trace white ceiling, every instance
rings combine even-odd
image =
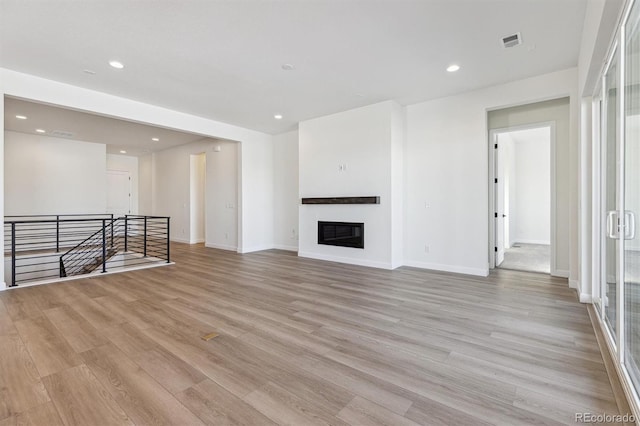
[[[576,66],[586,4],[585,0],[223,0],[89,0],[0,0],[0,63],[2,67],[270,133],[278,133],[295,127],[299,121],[389,99],[408,104]],[[521,32],[524,45],[504,50],[499,39],[516,32]],[[126,64],[124,70],[115,70],[106,63],[115,58]],[[453,62],[463,67],[458,73],[449,74],[444,69]],[[285,71],[280,67],[287,62],[296,66],[294,71]],[[276,113],[285,115],[282,121],[273,120]],[[82,71],[86,69],[96,72],[93,76]]]
[[[90,142],[107,144],[107,153],[114,154],[121,154],[119,150],[125,150],[127,155],[138,156],[192,142],[205,139],[204,136],[180,132],[77,111],[9,98],[5,98],[5,129],[18,132]],[[56,136],[56,131],[73,133],[71,136]],[[27,116],[26,120],[16,118],[16,115]],[[38,133],[35,129],[43,129],[46,133]],[[157,142],[151,138],[159,138]]]

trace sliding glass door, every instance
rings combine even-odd
[[[624,66],[624,136],[623,140],[624,206],[622,212],[624,263],[624,316],[623,321],[625,334],[624,361],[628,373],[636,388],[640,390],[640,372],[638,368],[640,357],[640,240],[637,236],[635,222],[640,210],[640,31],[639,27],[640,17],[640,8],[637,4],[631,11],[625,26],[624,41],[625,45]]]
[[[619,164],[618,157],[620,140],[618,131],[620,118],[619,109],[620,51],[616,48],[612,56],[603,80],[604,98],[603,106],[604,110],[602,128],[603,192],[603,212],[602,216],[605,222],[603,227],[605,231],[603,246],[603,265],[602,290],[604,319],[613,341],[617,342],[617,327],[619,275],[619,217],[618,210],[619,192],[618,188]]]
[[[640,239],[636,231],[636,219],[640,214],[640,0],[635,0],[628,5],[624,19],[613,46],[601,83],[601,95],[594,100],[594,108],[600,107],[600,176],[601,182],[600,213],[601,239],[600,250],[600,294],[594,294],[594,301],[599,307],[599,312],[617,361],[622,370],[624,380],[640,394]],[[639,407],[640,399],[634,398]]]

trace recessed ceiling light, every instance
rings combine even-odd
[[[23,115],[17,115],[15,116],[17,119],[26,120],[27,118],[27,117]]]
[[[446,68],[446,70],[449,72],[455,72],[459,70],[460,68],[460,66],[455,64],[453,64]]]
[[[124,65],[120,62],[116,60],[111,60],[110,62],[109,60],[109,65],[114,68],[119,69],[123,69],[124,67]]]
[[[36,132],[39,133],[46,133],[46,131],[42,129],[36,129]]]
[[[295,69],[295,66],[292,64],[286,63],[282,65],[281,68],[286,71],[290,71]]]
[[[280,114],[275,114],[274,117],[276,120],[280,120],[284,117]]]
[[[160,141],[158,140],[160,139],[155,137],[151,139],[152,141],[156,142]]]
[[[128,152],[125,150],[120,150],[119,152],[122,154],[126,154]]]

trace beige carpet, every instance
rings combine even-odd
[[[510,248],[505,250],[504,261],[498,267],[500,268],[545,273],[550,274],[550,245],[516,243]]]

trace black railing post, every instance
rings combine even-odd
[[[10,287],[16,286],[16,254],[15,250],[16,246],[16,225],[14,221],[11,225],[11,257],[12,255],[11,274],[12,279]]]
[[[125,215],[125,225],[124,244],[124,251],[127,252],[128,250],[128,215]]]
[[[170,263],[170,217],[167,217],[167,259],[167,263]]]
[[[56,253],[59,252],[59,242],[60,224],[60,219],[58,214],[56,217]]]
[[[111,248],[113,248],[114,242],[114,225],[113,214],[110,222],[111,230],[110,237],[111,241],[110,244]]]
[[[147,255],[147,216],[145,216],[144,219],[144,243],[143,254],[145,258]]]
[[[102,238],[102,273],[106,272],[106,221],[107,220],[103,219]]]

